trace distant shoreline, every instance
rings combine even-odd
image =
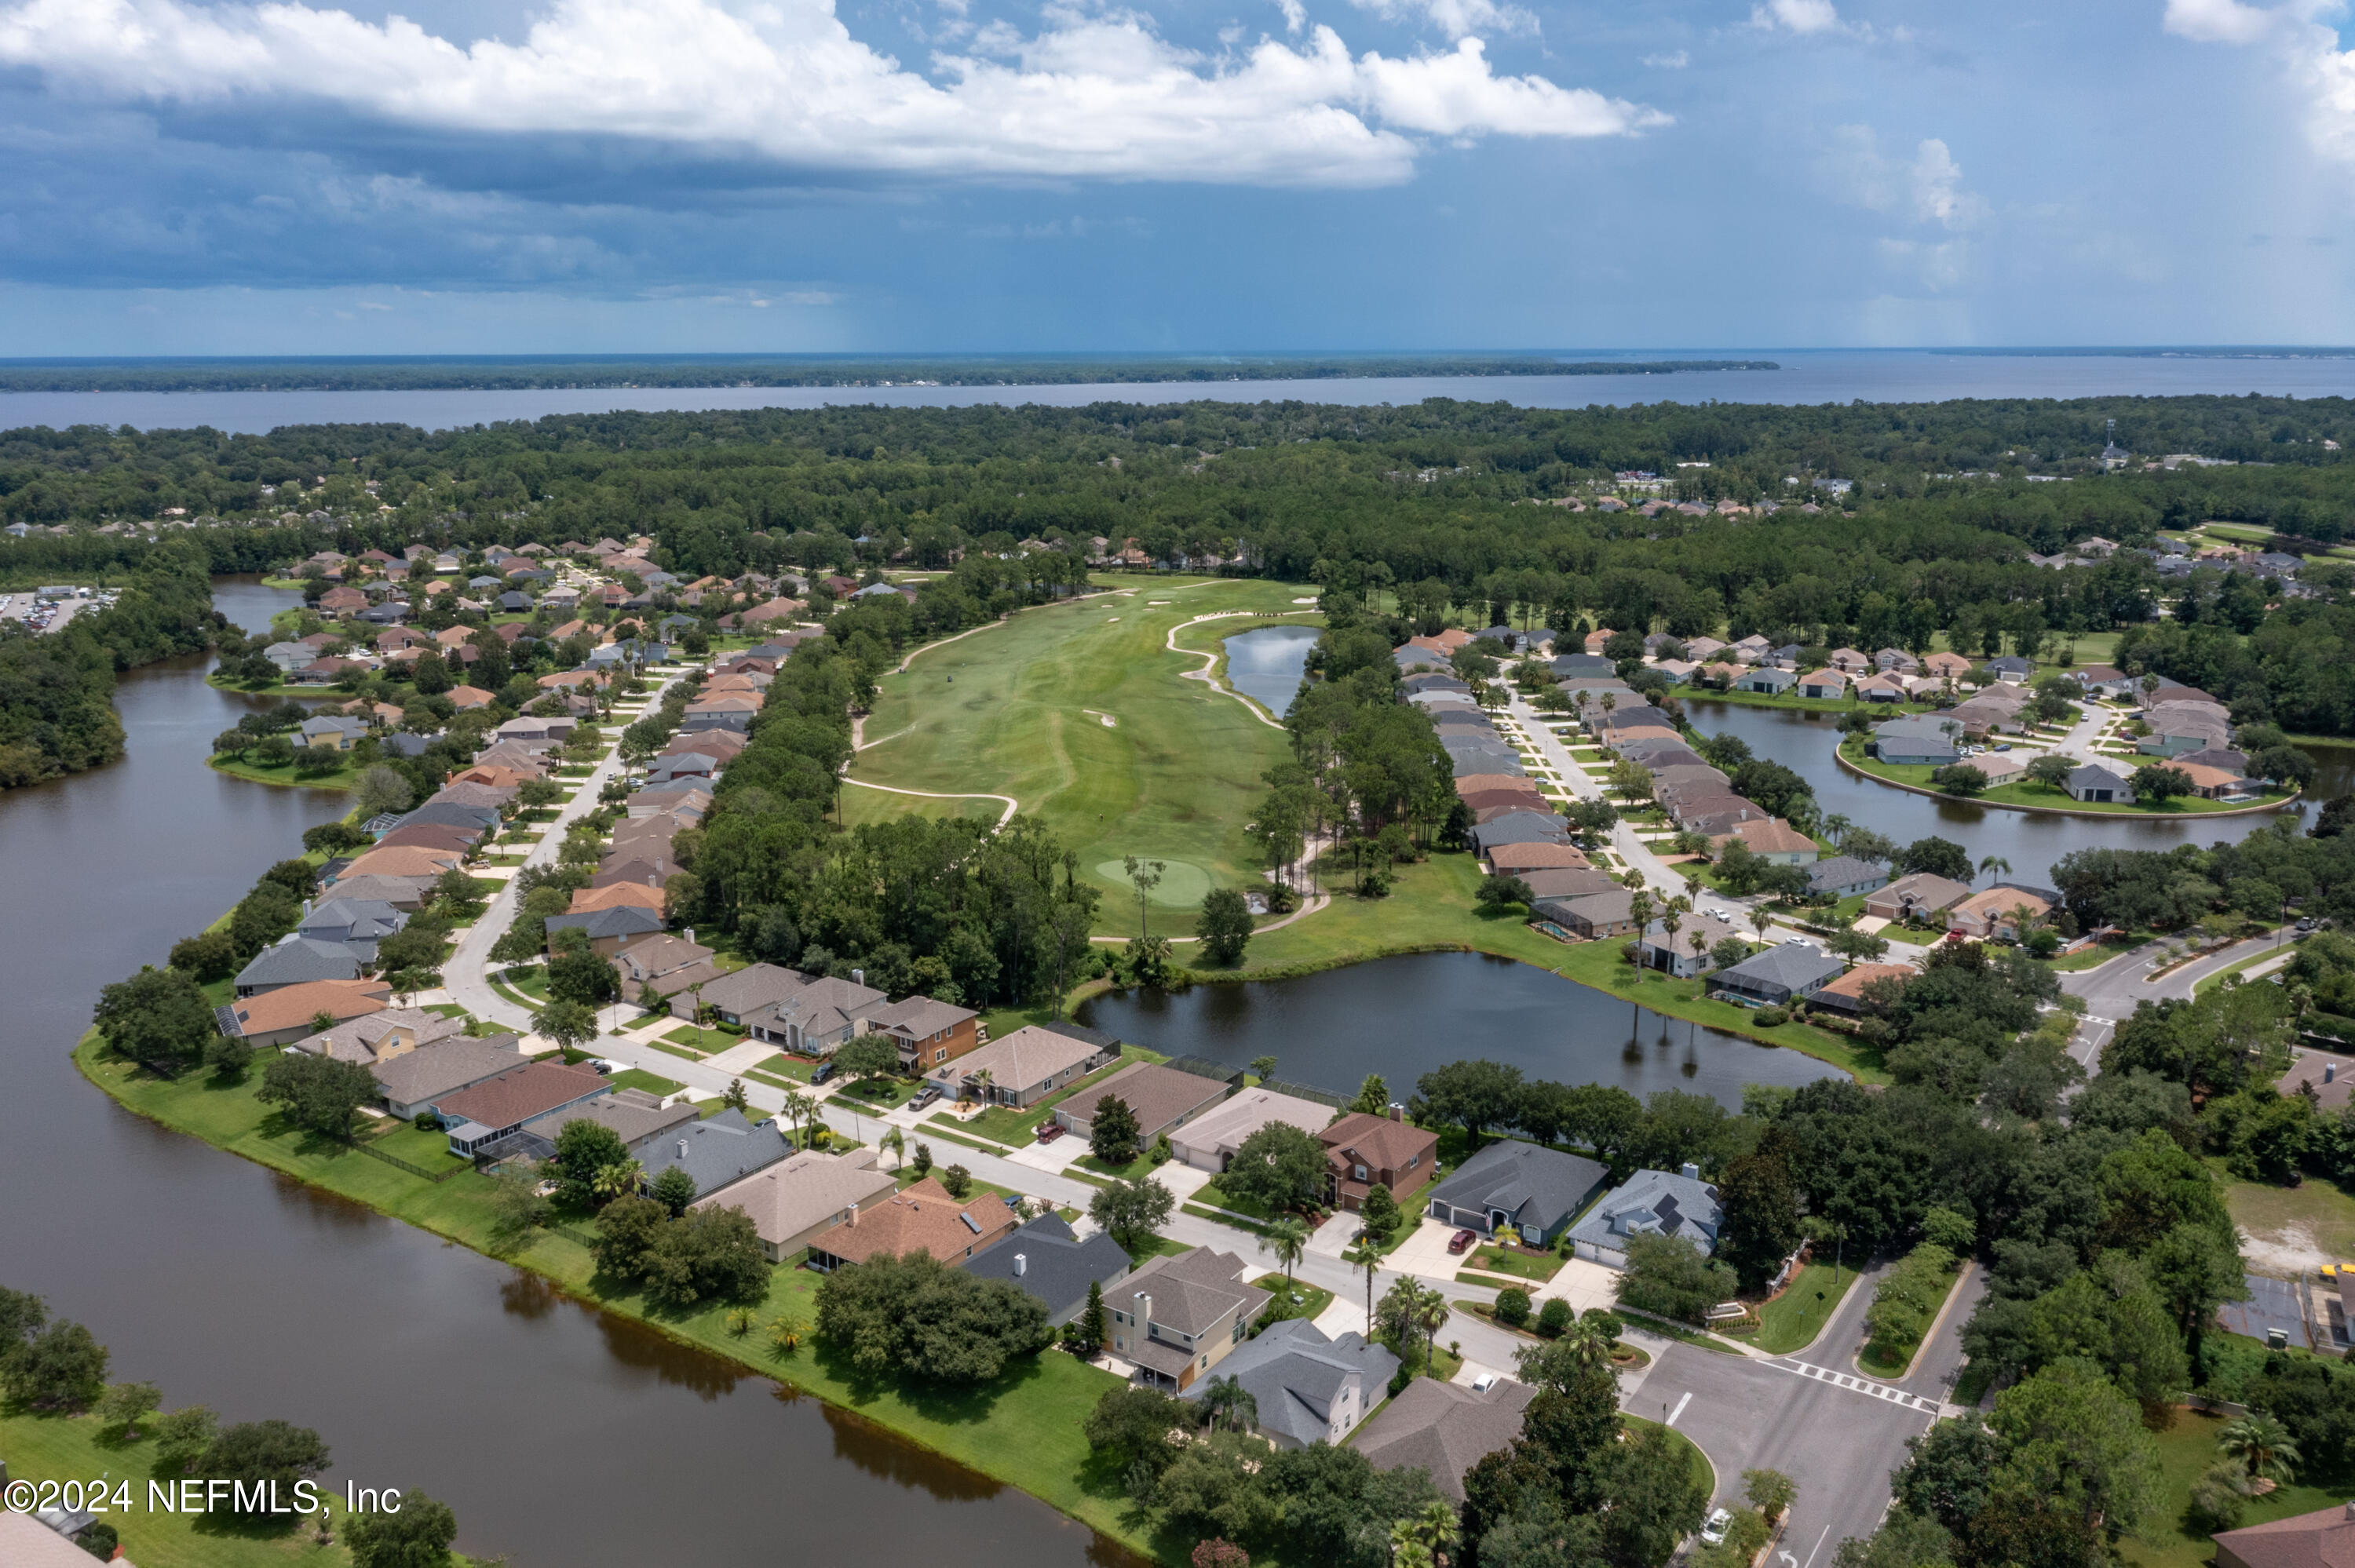
[[[1108,385],[1440,377],[1651,376],[1704,372],[1780,370],[1774,360],[1721,358],[1577,359],[1542,355],[1367,355],[1286,356],[1195,355],[1159,358],[1075,355],[805,356],[785,355],[535,356],[0,360],[0,393],[629,390],[653,388],[775,387],[866,389],[946,387]]]

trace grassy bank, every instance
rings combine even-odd
[[[2222,814],[2275,806],[2292,798],[2289,792],[2277,790],[2251,800],[2225,801],[2187,797],[2162,802],[2080,802],[2060,789],[2026,780],[1990,788],[1976,795],[1963,796],[1937,789],[1930,778],[1936,769],[1929,765],[1892,765],[1862,756],[1860,745],[1848,742],[1841,747],[1841,758],[1866,777],[1919,788],[1941,799],[2026,810],[2160,818]],[[2148,762],[2165,762],[2165,758],[2150,758]]]
[[[1028,610],[1002,623],[923,652],[904,673],[887,674],[863,731],[870,742],[850,768],[857,780],[950,795],[988,790],[1010,796],[1078,853],[1082,872],[1104,893],[1107,933],[1131,926],[1136,903],[1119,865],[1125,854],[1162,860],[1167,867],[1154,900],[1169,913],[1194,908],[1210,888],[1255,881],[1255,849],[1241,832],[1264,789],[1259,775],[1285,755],[1285,736],[1241,702],[1182,677],[1202,661],[1165,645],[1169,632],[1197,615],[1223,609],[1291,610],[1295,585],[1217,579],[1142,583],[1122,578],[1117,593]],[[846,820],[920,810],[929,815],[1003,810],[996,801],[932,801],[846,790]],[[1205,641],[1247,623],[1218,620],[1197,631]]]
[[[531,1233],[519,1245],[503,1245],[489,1204],[490,1182],[472,1171],[437,1184],[353,1150],[290,1129],[253,1097],[253,1081],[224,1086],[207,1079],[164,1080],[103,1055],[93,1034],[75,1051],[76,1065],[95,1085],[140,1115],[541,1276],[570,1294],[645,1322],[667,1335],[858,1413],[908,1439],[1039,1497],[1080,1520],[1149,1555],[1154,1546],[1126,1520],[1131,1510],[1117,1478],[1091,1472],[1081,1422],[1104,1390],[1119,1385],[1112,1375],[1052,1351],[1024,1361],[993,1384],[979,1389],[935,1390],[863,1377],[830,1349],[810,1345],[782,1356],[769,1348],[764,1328],[780,1318],[811,1325],[817,1275],[789,1268],[773,1269],[764,1300],[751,1304],[761,1328],[742,1337],[728,1331],[728,1302],[680,1313],[656,1309],[637,1289],[598,1275],[575,1224]],[[211,1560],[161,1552],[152,1561],[210,1567]],[[262,1559],[220,1559],[229,1568]]]
[[[215,757],[208,759],[208,766],[216,772],[260,783],[286,787],[342,790],[356,789],[361,769],[347,761],[330,773],[305,776],[298,774],[291,762],[281,766],[264,766],[249,761]]]

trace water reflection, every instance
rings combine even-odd
[[[979,1501],[996,1498],[1006,1489],[1002,1484],[976,1472],[943,1466],[934,1457],[913,1447],[855,1412],[830,1405],[821,1409],[834,1443],[833,1454],[868,1474],[904,1489],[922,1490],[933,1498],[955,1501]]]
[[[1224,639],[1229,683],[1280,717],[1288,711],[1301,683],[1307,654],[1321,633],[1316,627],[1279,624],[1237,634]]]
[[[502,1309],[510,1316],[530,1320],[544,1319],[555,1311],[561,1298],[560,1294],[549,1280],[527,1270],[517,1268],[499,1286],[499,1295]]]

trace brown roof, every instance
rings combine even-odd
[[[1591,863],[1585,854],[1571,845],[1540,842],[1495,846],[1488,853],[1489,863],[1499,874],[1546,868],[1587,868]]]
[[[1443,1494],[1458,1502],[1464,1500],[1464,1476],[1487,1455],[1508,1446],[1521,1434],[1525,1410],[1537,1393],[1532,1387],[1508,1379],[1499,1380],[1485,1393],[1427,1377],[1415,1379],[1348,1440],[1379,1469],[1414,1467],[1426,1469]]]
[[[457,709],[464,711],[486,706],[496,700],[493,693],[467,684],[460,684],[451,688],[444,694]]]
[[[1550,809],[1540,791],[1533,783],[1525,788],[1518,789],[1497,788],[1467,792],[1459,791],[1460,799],[1476,812],[1493,808],[1512,808],[1528,809],[1533,805],[1540,809]]]
[[[515,1126],[604,1087],[605,1079],[590,1067],[535,1061],[470,1086],[438,1102],[437,1108],[446,1120],[466,1119],[494,1129]]]
[[[252,1036],[304,1025],[325,1011],[338,1022],[385,1010],[391,991],[388,983],[376,979],[314,980],[284,986],[233,1003],[241,1035]]]
[[[338,881],[361,875],[410,876],[433,876],[457,864],[463,856],[454,851],[411,845],[374,848],[357,858],[340,874]]]
[[[896,1185],[893,1176],[876,1168],[871,1150],[841,1156],[804,1150],[694,1202],[692,1208],[738,1209],[751,1218],[757,1234],[771,1245],[779,1245],[846,1210],[865,1208],[876,1196]]]
[[[1119,1097],[1135,1112],[1143,1136],[1149,1139],[1180,1118],[1225,1096],[1229,1086],[1225,1082],[1139,1061],[1130,1065],[1092,1088],[1085,1089],[1057,1106],[1057,1112],[1078,1121],[1092,1121],[1095,1108],[1105,1097]]]
[[[471,831],[447,823],[416,823],[396,829],[377,842],[377,849],[412,847],[442,850],[463,853],[470,853],[482,835],[479,830]]]
[[[1522,775],[1494,773],[1490,774],[1470,774],[1458,777],[1453,781],[1460,796],[1481,790],[1495,789],[1529,789],[1534,788],[1530,780]]]
[[[661,890],[633,882],[616,882],[602,887],[573,890],[570,913],[591,912],[619,907],[637,907],[659,912],[665,907],[665,895]]]
[[[1844,974],[1820,988],[1816,994],[1818,998],[1828,993],[1859,1001],[1865,987],[1876,980],[1886,979],[1909,980],[1920,972],[1909,964],[1859,963]]]
[[[1335,1157],[1355,1153],[1358,1161],[1374,1169],[1403,1170],[1408,1160],[1419,1153],[1428,1155],[1437,1150],[1437,1134],[1407,1122],[1391,1120],[1390,1117],[1353,1111],[1323,1130],[1318,1136]]]
[[[1754,853],[1762,854],[1778,853],[1817,853],[1817,847],[1813,839],[1793,828],[1782,819],[1740,822],[1732,832],[1714,838],[1711,842],[1721,848],[1731,841],[1739,840]]]
[[[2355,1504],[2339,1503],[2308,1513],[2217,1533],[2214,1538],[2217,1568],[2355,1568]]]
[[[1018,1221],[1003,1198],[986,1192],[960,1205],[934,1178],[927,1176],[888,1200],[825,1232],[812,1242],[812,1249],[854,1264],[881,1254],[922,1252],[954,1266],[1018,1228]]]
[[[1529,869],[1511,874],[1529,885],[1532,893],[1540,898],[1572,898],[1621,890],[1622,886],[1609,873],[1593,867],[1550,867]]]

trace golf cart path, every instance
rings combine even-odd
[[[1179,647],[1175,640],[1178,632],[1200,623],[1223,619],[1245,618],[1272,620],[1292,615],[1319,613],[1312,610],[1284,610],[1267,617],[1251,610],[1228,610],[1200,614],[1171,628],[1164,641],[1171,652],[1201,658],[1204,662],[1199,669],[1181,673],[1181,679],[1200,681],[1209,685],[1212,690],[1241,703],[1258,722],[1281,731],[1285,726],[1271,716],[1258,702],[1232,689],[1210,673],[1218,661],[1220,653]]]

